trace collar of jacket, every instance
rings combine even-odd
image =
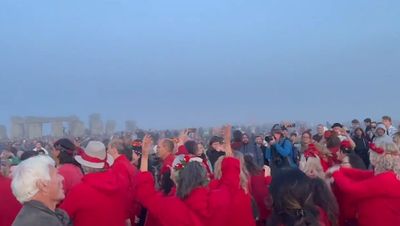
[[[32,200],[27,202],[23,205],[27,205],[33,208],[39,209],[41,211],[57,217],[63,224],[64,225],[68,225],[69,221],[69,218],[67,214],[62,210],[56,208],[55,211],[53,211],[46,206],[41,202],[36,200]]]

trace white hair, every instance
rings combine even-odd
[[[50,166],[55,166],[54,160],[48,156],[43,155],[39,155],[30,158],[21,162],[14,170],[12,175],[13,177],[11,185],[12,191],[17,200],[21,203],[23,203],[31,200],[34,195],[36,195],[39,190],[37,186],[37,182],[41,180],[48,181],[50,180]]]

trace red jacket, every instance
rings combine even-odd
[[[95,173],[91,173],[84,176],[81,183],[72,188],[68,195],[60,207],[66,211],[74,223],[74,226],[86,226],[90,225],[97,226],[125,226],[126,219],[128,218],[128,209],[127,202],[132,199],[128,194],[130,183],[130,171],[128,167],[129,163],[125,156],[121,156],[115,160],[112,168],[104,172]]]
[[[272,204],[271,202],[271,206],[267,206],[267,202],[269,199],[270,195],[269,190],[269,186],[271,182],[271,177],[264,177],[264,173],[259,173],[261,174],[251,176],[250,180],[251,188],[250,190],[252,195],[254,199],[257,204],[258,210],[259,208],[260,218],[259,216],[260,221],[265,222],[270,215],[271,213],[271,208]]]
[[[11,185],[11,179],[5,177],[0,174],[0,226],[10,226],[13,222],[18,213],[22,207],[20,203],[16,200],[15,196],[12,194]]]
[[[226,158],[223,162],[223,175],[220,181],[220,186],[211,190],[206,187],[200,187],[193,190],[187,198],[183,200],[175,196],[168,197],[164,197],[161,193],[154,190],[154,184],[153,179],[150,173],[141,173],[138,178],[137,196],[140,201],[153,215],[158,217],[162,225],[167,226],[173,225],[176,226],[218,226],[231,225],[235,226],[239,224],[231,224],[232,219],[230,215],[234,214],[230,206],[233,195],[237,195],[236,191],[239,190],[239,182],[240,164],[238,160],[233,158]],[[251,209],[248,211],[251,213]]]
[[[67,195],[69,191],[70,191],[72,187],[80,183],[83,177],[83,174],[81,170],[76,166],[72,164],[62,164],[58,169],[59,174],[63,176],[64,177],[63,184],[65,195]]]
[[[366,171],[354,169],[349,169],[341,168],[339,171],[334,173],[333,176],[338,187],[344,194],[351,198],[353,203],[355,204],[358,216],[358,222],[360,226],[374,226],[378,225],[391,226],[396,226],[400,225],[400,180],[397,179],[395,173],[390,171],[375,176],[370,171]]]

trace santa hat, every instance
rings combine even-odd
[[[112,157],[108,154],[106,153],[106,149],[104,144],[102,142],[98,141],[90,141],[84,150],[80,154],[75,156],[75,160],[83,166],[85,166],[98,169],[107,168],[112,165],[114,161]]]

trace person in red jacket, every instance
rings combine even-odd
[[[58,173],[64,177],[63,184],[65,195],[67,195],[73,186],[74,186],[81,182],[81,180],[83,177],[83,173],[80,164],[73,158],[76,153],[76,148],[73,142],[65,138],[57,140],[54,144],[54,148],[52,151],[53,156],[56,160],[58,167]]]
[[[112,157],[106,153],[105,145],[98,141],[90,141],[85,149],[81,154],[74,157],[81,165],[85,174],[81,183],[72,188],[68,195],[60,207],[66,211],[73,222],[74,226],[86,226],[90,225],[103,226],[125,226],[128,216],[128,211],[126,206],[127,192],[128,188],[124,187],[129,185],[128,178],[122,175],[128,175],[126,166],[130,164],[126,157],[122,155],[117,158],[114,162]]]
[[[147,173],[147,161],[142,158],[141,170],[143,173],[139,174],[138,180],[137,191],[138,198],[143,205],[152,213],[158,217],[162,225],[168,226],[169,225],[179,226],[183,225],[206,226],[204,225],[217,226],[231,225],[235,226],[250,225],[231,221],[232,210],[231,206],[233,197],[238,194],[237,192],[240,188],[239,184],[240,164],[236,158],[227,157],[222,164],[222,176],[219,182],[219,187],[211,189],[205,185],[208,181],[207,172],[202,163],[202,158],[185,155],[181,162],[174,165],[172,174],[177,186],[176,196],[166,197],[155,191],[151,174]],[[151,147],[151,142],[147,136],[145,144],[150,143],[146,145]],[[232,156],[232,152],[230,148],[227,149],[227,156]],[[144,157],[148,151],[143,151]],[[143,148],[143,150],[147,150],[149,148]],[[230,135],[230,126],[229,128],[229,137]],[[247,211],[251,212],[251,209]]]
[[[339,189],[345,194],[352,199],[352,203],[356,206],[358,225],[363,226],[371,226],[375,225],[394,226],[400,225],[400,152],[398,147],[393,143],[382,143],[378,147],[372,144],[370,148],[370,157],[371,163],[374,167],[374,171],[369,171],[346,168],[341,168],[333,173],[334,182]]]
[[[259,168],[254,162],[252,156],[246,154],[244,157],[246,168],[250,175],[250,192],[256,203],[259,211],[259,218],[257,221],[257,226],[265,226],[267,220],[271,213],[272,200],[271,200],[269,192],[269,186],[271,182],[270,170],[268,166],[263,169]]]
[[[22,207],[22,205],[17,201],[15,197],[12,193],[11,186],[11,179],[6,177],[4,177],[0,172],[0,226],[10,226],[13,222],[18,213]]]

